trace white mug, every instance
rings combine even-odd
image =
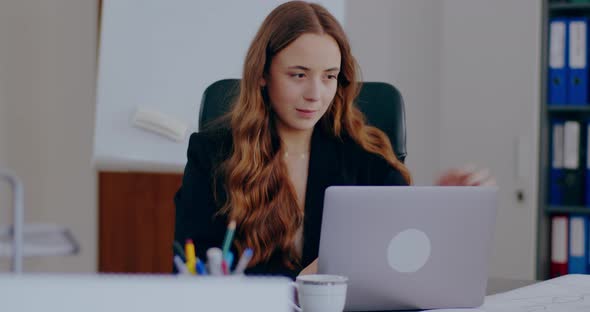
[[[296,277],[296,282],[292,284],[297,290],[299,304],[301,308],[294,306],[297,311],[310,312],[342,312],[344,308],[346,299],[347,284],[348,278],[343,276],[320,274],[314,274],[310,275],[304,275]]]

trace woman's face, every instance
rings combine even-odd
[[[340,68],[341,58],[340,50],[336,41],[330,35],[303,34],[280,52],[273,59],[267,76],[262,82],[267,88],[271,106],[277,117],[277,126],[280,131],[311,131],[315,125],[328,109],[335,95],[337,88],[337,79]]]

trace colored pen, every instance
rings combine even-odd
[[[197,260],[195,268],[198,274],[203,276],[208,274],[204,262],[197,258]]]
[[[229,251],[225,257],[224,259],[227,265],[228,269],[228,271],[231,271],[231,268],[233,264],[234,259],[234,255],[233,252]]]
[[[174,263],[179,274],[183,275],[190,274],[185,264],[178,255],[175,255],[174,258]]]
[[[207,250],[207,263],[210,275],[223,275],[222,272],[222,250],[216,247],[214,247]]]
[[[174,240],[173,247],[174,249],[176,254],[180,256],[181,260],[184,262],[186,261],[186,257],[182,247],[179,242],[175,241]]]
[[[227,263],[225,260],[222,260],[221,267],[223,275],[229,275],[229,271]]]
[[[195,247],[191,239],[187,239],[185,245],[185,252],[187,261],[186,262],[186,266],[188,270],[191,274],[195,274],[196,273],[195,269],[196,261]]]
[[[243,273],[251,259],[253,255],[253,250],[249,248],[247,248],[242,254],[237,264],[233,274],[243,274]]]
[[[222,255],[223,253],[223,258],[225,258],[229,251],[236,227],[236,223],[233,219],[229,224],[227,228],[227,230],[224,241]]]

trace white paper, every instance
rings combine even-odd
[[[570,224],[570,254],[576,257],[580,257],[584,256],[585,246],[585,238],[584,221],[584,217],[571,217]]]
[[[564,167],[567,169],[578,169],[579,165],[579,156],[580,134],[580,123],[576,121],[566,121],[564,127]]]
[[[535,312],[539,311],[548,312],[571,312],[590,311],[590,276],[577,274],[567,275],[500,294],[489,296],[486,299],[482,309],[487,312]]]
[[[582,69],[586,67],[586,23],[582,21],[574,21],[569,24],[570,43],[569,56],[569,62],[570,68],[575,69]]]
[[[462,308],[458,309],[444,309],[426,310],[421,312],[485,312],[487,311],[477,308],[473,309],[469,308]]]
[[[565,45],[566,27],[564,21],[558,21],[550,23],[550,63],[550,68],[563,68],[565,65],[565,53],[564,49]]]
[[[568,222],[566,217],[553,217],[552,222],[552,232],[551,255],[551,261],[557,263],[567,263],[567,240]]]

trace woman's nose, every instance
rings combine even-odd
[[[305,100],[312,102],[318,101],[320,100],[321,88],[321,81],[317,81],[317,79],[313,79],[312,81],[311,79],[305,91],[304,96]]]

